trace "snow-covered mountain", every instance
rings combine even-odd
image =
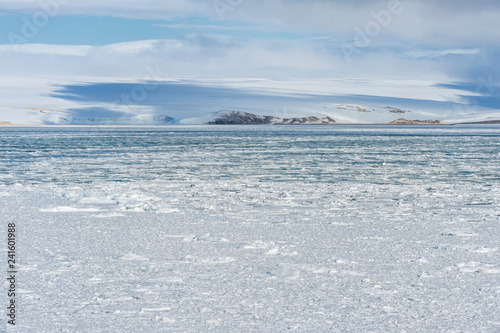
[[[82,78],[83,83],[37,80],[30,86],[21,78],[11,77],[0,81],[1,90],[6,92],[0,100],[0,123],[27,124],[124,125],[170,125],[179,123],[184,125],[217,123],[222,124],[342,124],[436,123],[447,124],[485,122],[494,122],[500,120],[500,94],[477,94],[473,86],[437,82],[397,80],[290,80],[224,79],[216,80],[188,78],[156,82],[144,96],[136,96],[132,93],[142,86],[135,81],[123,82],[113,79]]]
[[[199,117],[182,119],[178,120],[168,115],[142,114],[130,116],[102,117],[98,116],[82,117],[75,117],[64,111],[31,108],[20,121],[9,121],[1,120],[0,125],[21,124],[77,125],[178,125],[306,125],[329,125],[352,124],[380,124],[403,125],[432,125],[455,124],[471,124],[475,123],[494,124],[500,123],[500,113],[494,111],[489,115],[473,113],[454,118],[446,117],[441,117],[437,114],[414,112],[393,107],[386,107],[379,109],[367,109],[358,105],[340,105],[334,110],[325,110],[321,113],[316,113],[305,115],[292,114],[292,116],[281,115],[257,114],[243,111],[229,110],[208,113]],[[350,113],[357,113],[354,118]]]
[[[212,115],[213,119],[206,123],[212,125],[259,125],[263,124],[284,125],[317,124],[336,124],[335,120],[327,116],[322,115],[318,116],[296,117],[286,118],[264,115],[256,115],[251,113],[239,111],[220,111]]]

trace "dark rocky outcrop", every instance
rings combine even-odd
[[[383,108],[386,109],[389,111],[389,112],[397,114],[403,114],[409,112],[411,111],[409,111],[403,110],[398,108],[388,106]]]
[[[401,118],[388,123],[391,125],[437,125],[441,124],[441,121],[437,120],[409,120]]]
[[[213,125],[254,125],[271,124],[274,117],[270,116],[261,116],[249,113],[238,111],[231,111],[229,112],[225,112],[214,120],[209,122],[208,124]]]
[[[210,125],[261,125],[265,124],[284,125],[317,124],[336,124],[335,120],[327,116],[321,117],[314,116],[289,118],[282,118],[271,116],[264,116],[238,111],[225,111],[220,113],[219,113],[217,118],[209,122]]]
[[[292,125],[301,124],[333,124],[337,122],[333,119],[327,116],[320,118],[321,117],[312,116],[308,116],[310,117],[294,118],[275,118],[274,124]]]

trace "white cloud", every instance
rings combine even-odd
[[[83,1],[61,0],[3,0],[0,4],[0,10],[6,14],[13,13],[22,13],[27,15],[31,15],[44,11],[54,11],[59,15],[74,15],[107,16],[153,19],[167,19],[187,15],[205,15],[212,10],[211,1],[181,0],[172,1],[154,0],[133,1],[129,0],[89,0]]]
[[[7,106],[24,105],[27,100],[35,102],[37,93],[44,98],[39,102],[43,107],[58,108],[50,104],[59,102],[45,95],[52,90],[48,84],[40,84],[40,90],[30,90],[28,98],[19,98],[26,95],[22,87],[37,78],[54,78],[52,82],[136,82],[142,79],[150,79],[153,70],[158,80],[173,80],[190,77],[193,84],[234,87],[290,96],[300,93],[327,95],[369,95],[404,99],[419,98],[441,102],[458,101],[457,90],[433,86],[439,82],[450,82],[464,79],[475,82],[480,75],[492,75],[496,82],[500,76],[496,64],[499,60],[500,20],[500,2],[491,0],[476,2],[465,0],[401,0],[402,11],[387,16],[393,0],[359,0],[355,1],[325,0],[249,0],[234,3],[224,16],[226,20],[223,24],[212,1],[186,0],[167,1],[161,0],[92,0],[80,1],[58,0],[1,0],[0,11],[5,14],[22,13],[29,17],[48,10],[47,3],[60,4],[52,8],[54,15],[116,16],[130,18],[162,19],[167,22],[157,25],[175,29],[189,29],[197,32],[177,39],[155,39],[111,44],[102,46],[29,44],[11,45],[0,45],[0,71],[3,77],[24,78],[17,86],[18,91],[4,89],[12,98]],[[347,60],[340,47],[343,43],[353,43],[360,31],[370,37],[367,47],[357,47],[351,61]],[[292,32],[295,39],[272,38],[265,33]],[[259,32],[255,34],[240,34],[242,30]],[[259,81],[228,78],[260,78]],[[267,38],[249,37],[259,35]],[[225,33],[219,35],[207,32]]]
[[[4,45],[0,45],[0,53],[26,54],[39,55],[49,55],[70,56],[83,57],[89,54],[93,50],[93,46],[81,45],[60,45],[38,44],[24,44]]]
[[[158,51],[160,52],[169,49],[173,49],[178,48],[182,46],[182,42],[175,40],[142,40],[140,41],[126,42],[110,44],[104,46],[98,47],[94,47],[94,51],[99,52],[119,53],[130,54],[138,54]]]
[[[265,31],[265,27],[251,26],[228,26],[212,24],[203,24],[205,25],[199,24],[156,24],[153,26],[175,29],[184,29],[206,31],[214,30],[219,31]]]
[[[111,44],[102,46],[26,44],[17,46],[17,51],[10,45],[0,45],[0,52],[3,56],[0,66],[0,71],[5,74],[43,75],[47,73],[65,75],[79,75],[137,77],[145,74],[146,68],[159,66],[171,77],[248,77],[281,78],[285,77],[350,78],[362,77],[369,78],[379,77],[386,78],[397,77],[423,79],[447,80],[452,78],[448,69],[428,56],[410,58],[382,50],[362,50],[351,62],[347,61],[337,45],[330,45],[330,40],[287,40],[279,39],[239,41],[227,36],[217,35],[202,35],[194,34],[178,40],[148,40]],[[468,53],[475,57],[475,52],[463,50],[448,50],[441,53]],[[59,57],[55,63],[54,56]]]
[[[226,21],[236,21],[257,24],[262,28],[296,32],[311,32],[342,37],[349,40],[354,38],[356,28],[362,30],[377,22],[382,26],[379,36],[390,37],[399,42],[451,48],[468,48],[496,44],[500,37],[500,3],[496,0],[484,0],[477,2],[466,0],[359,0],[355,1],[333,0],[270,0],[236,1],[222,0],[230,6],[223,16]],[[92,0],[80,1],[58,0],[1,0],[0,10],[7,14],[17,12],[32,15],[45,9],[39,4],[58,3],[57,15],[115,16],[133,18],[162,19],[167,20],[175,18],[194,17],[204,17],[216,22],[220,18],[212,0],[201,1],[197,0],[178,0],[174,1],[154,0],[135,1],[129,0]],[[396,3],[400,3],[401,11],[384,17]],[[217,25],[213,23],[210,29],[216,29]]]
[[[402,12],[390,16],[386,25],[379,16],[391,9],[391,0],[376,1],[368,0],[351,1],[327,0],[267,0],[243,1],[225,14],[226,23],[221,25],[212,1],[180,0],[176,1],[150,0],[140,2],[128,0],[90,0],[83,2],[65,0],[66,4],[60,6],[59,14],[106,15],[136,18],[180,18],[174,23],[164,23],[171,28],[199,29],[198,33],[180,37],[176,40],[147,40],[112,44],[101,46],[73,46],[30,44],[16,46],[18,52],[14,54],[10,45],[0,45],[0,72],[13,75],[19,72],[42,76],[49,72],[64,75],[80,75],[138,77],[145,74],[145,68],[159,66],[171,77],[258,77],[271,78],[294,77],[344,78],[410,78],[443,81],[478,77],[478,72],[500,74],[495,68],[500,38],[500,2],[485,0],[480,4],[462,0],[451,1],[401,0]],[[305,39],[239,38],[239,28],[260,31],[286,31],[331,36]],[[340,46],[356,39],[355,29],[365,30],[376,25],[380,25],[380,32],[370,37],[370,45],[358,48],[349,63]],[[19,0],[3,0],[0,5],[6,12],[19,11],[30,15],[43,9],[35,1]],[[187,20],[183,23],[182,18],[205,17],[209,20]],[[227,35],[207,34],[206,31],[223,31]],[[40,0],[44,3],[63,0]],[[443,57],[447,55],[462,55],[462,57]]]
[[[450,55],[474,55],[480,53],[480,49],[474,48],[476,49],[460,49],[438,50],[424,50],[420,51],[408,52],[407,55],[418,58],[428,57],[433,58],[445,56]]]

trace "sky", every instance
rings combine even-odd
[[[81,116],[91,110],[106,110],[129,113],[153,113],[166,112],[178,118],[192,117],[226,108],[263,113],[276,111],[297,113],[320,108],[319,104],[328,106],[351,102],[371,107],[379,107],[390,98],[400,106],[438,110],[467,109],[476,112],[499,111],[500,104],[500,2],[491,0],[370,0],[343,1],[339,0],[148,0],[142,1],[118,0],[3,0],[0,5],[0,118],[26,108],[58,108]],[[174,93],[180,84],[190,100],[185,103]]]

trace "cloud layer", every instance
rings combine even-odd
[[[153,79],[175,82],[179,79],[198,78],[195,86],[213,84],[218,90],[221,84],[228,89],[254,78],[261,78],[245,88],[261,89],[257,97],[264,101],[267,94],[302,92],[310,95],[369,96],[374,101],[378,98],[394,98],[435,101],[441,103],[463,103],[500,110],[499,100],[495,98],[500,90],[500,19],[500,2],[489,0],[474,2],[463,0],[387,0],[381,1],[365,0],[351,1],[329,0],[210,0],[206,1],[190,0],[167,1],[161,0],[132,1],[128,0],[90,0],[83,2],[63,0],[5,0],[0,3],[0,12],[4,15],[22,15],[17,26],[8,27],[6,33],[16,34],[22,43],[0,45],[0,71],[4,76],[48,79],[52,84],[70,86],[75,83],[93,84],[100,82],[121,84]],[[164,32],[165,37],[123,42],[118,30],[115,43],[80,45],[58,45],[37,43],[29,35],[29,24],[35,26],[39,34],[61,32],[50,28],[52,16],[71,17],[75,15],[127,18],[133,27],[135,19],[151,20],[151,26]],[[44,87],[45,97],[73,103],[86,102],[53,93],[54,87]],[[337,85],[333,82],[348,82],[353,79],[357,91],[341,92],[347,84]],[[414,88],[401,95],[397,93],[400,84]],[[278,108],[291,102],[278,99],[272,107]],[[475,96],[491,96],[487,100],[476,103]],[[203,90],[203,95],[211,102],[209,90]],[[99,102],[84,94],[92,102]],[[301,86],[296,82],[308,82]],[[400,83],[383,84],[388,81]],[[265,82],[275,82],[270,86]]]
[[[500,36],[500,2],[492,0],[483,0],[479,2],[464,0],[386,0],[382,1],[364,0],[353,1],[333,0],[260,0],[248,1],[224,0],[206,1],[184,0],[169,1],[155,0],[138,1],[122,0],[89,0],[85,1],[51,0],[41,0],[37,2],[29,0],[4,0],[0,5],[0,9],[5,14],[21,13],[29,16],[55,5],[57,15],[111,16],[170,20],[175,18],[192,16],[205,17],[214,21],[222,20],[255,23],[271,29],[279,29],[292,32],[312,32],[349,38],[353,37],[355,27],[363,30],[373,21],[384,21],[383,33],[400,42],[454,48],[468,44],[476,46],[487,46],[498,43]],[[388,19],[383,16],[388,11],[392,13]],[[395,14],[391,12],[390,8],[398,8]]]

